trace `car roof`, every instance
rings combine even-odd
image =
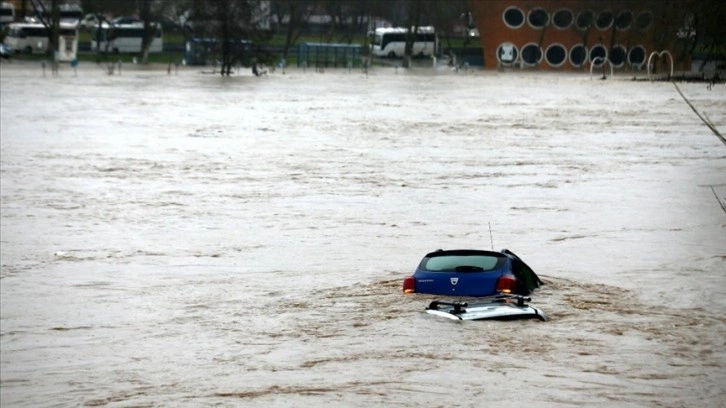
[[[539,309],[526,304],[532,299],[517,295],[506,295],[502,297],[495,297],[487,301],[477,303],[441,301],[432,301],[426,309],[426,313],[455,320],[508,320],[534,318],[544,321],[548,320],[547,316]]]
[[[502,257],[506,257],[506,255],[500,252],[489,251],[485,250],[464,249],[444,250],[440,249],[433,252],[428,253],[425,257],[432,258],[430,257],[449,256],[471,256],[476,255],[483,256]]]

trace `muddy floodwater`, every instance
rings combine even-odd
[[[3,61],[0,67],[1,262],[0,283],[0,403],[1,407],[131,406],[399,407],[726,407],[726,203],[726,145],[705,126],[670,82],[633,81],[630,73],[602,80],[583,74],[460,71],[438,68],[351,70],[279,70],[259,78],[244,72],[225,79],[191,67],[172,70],[125,66],[113,76],[86,62],[75,72],[63,65],[58,76],[44,75],[39,63]],[[551,321],[452,322],[423,313],[433,296],[401,294],[401,284],[427,252],[440,248],[512,249],[546,281],[531,302],[551,316]],[[726,132],[726,86],[679,82],[683,95],[722,132]]]

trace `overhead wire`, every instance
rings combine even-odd
[[[700,113],[698,111],[694,106],[686,97],[682,92],[676,83],[673,80],[672,82],[674,86],[683,99],[704,124],[719,138],[724,145],[726,145],[726,138],[718,131],[710,120],[706,117]]]

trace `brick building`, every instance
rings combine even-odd
[[[660,0],[469,0],[470,9],[479,31],[484,54],[484,69],[493,69],[511,67],[547,70],[577,70],[610,65],[616,70],[638,70],[644,68],[651,54],[655,52],[653,61],[668,59],[667,51],[675,62],[677,70],[691,66],[685,53],[679,47],[676,34],[683,23],[686,13]]]

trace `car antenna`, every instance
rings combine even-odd
[[[488,222],[489,227],[490,237],[492,251],[494,251],[493,238],[491,226],[491,224],[492,223]]]

